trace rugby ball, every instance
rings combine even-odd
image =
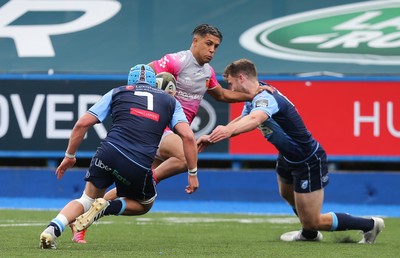
[[[176,82],[175,77],[170,73],[166,72],[162,72],[156,75],[156,84],[157,88],[164,90],[166,92],[171,95],[175,95],[176,91]]]

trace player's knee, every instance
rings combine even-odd
[[[94,201],[94,200],[95,199],[91,198],[84,193],[86,192],[83,192],[82,196],[78,199],[75,200],[82,204],[83,208],[84,208],[84,212],[88,211],[89,210],[91,206]]]

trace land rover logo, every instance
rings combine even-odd
[[[243,33],[240,37],[240,44],[248,50],[261,55],[281,59],[314,62],[327,62],[350,63],[380,65],[400,65],[400,1],[390,0],[383,1],[371,1],[325,8],[283,17],[265,22],[251,28]]]

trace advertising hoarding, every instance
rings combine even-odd
[[[383,81],[269,81],[270,84],[275,86],[294,103],[303,118],[306,125],[313,135],[324,147],[329,155],[347,155],[400,156],[400,83]],[[232,138],[230,144],[229,153],[234,154],[273,154],[277,153],[273,146],[266,141],[258,130]],[[231,120],[241,114],[243,105],[236,103],[231,106]]]

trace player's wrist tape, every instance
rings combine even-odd
[[[65,157],[70,158],[72,159],[76,157],[76,154],[71,154],[66,151],[65,153]]]
[[[196,167],[192,169],[188,169],[188,174],[191,176],[196,176],[197,174],[197,167]]]

